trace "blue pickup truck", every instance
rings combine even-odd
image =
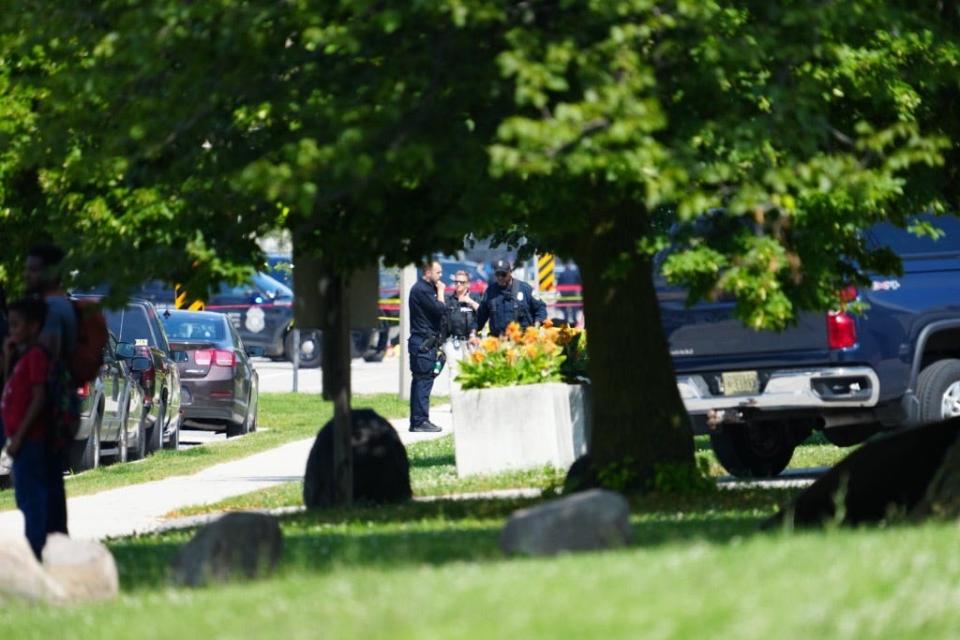
[[[679,390],[691,417],[696,434],[709,434],[713,450],[723,467],[738,477],[767,477],[779,474],[788,464],[796,446],[817,429],[832,443],[849,447],[881,431],[960,415],[960,218],[948,216],[928,219],[945,232],[939,239],[921,237],[884,223],[866,231],[869,244],[889,247],[902,258],[903,275],[873,277],[871,286],[842,292],[847,301],[860,300],[867,306],[860,316],[839,312],[801,314],[795,326],[781,332],[756,332],[733,318],[733,301],[702,303],[688,308],[684,290],[658,282],[662,323],[669,341]]]

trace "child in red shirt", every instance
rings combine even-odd
[[[8,310],[9,334],[3,346],[4,364],[6,379],[0,404],[7,439],[7,453],[13,460],[13,480],[17,505],[23,513],[27,539],[39,560],[49,532],[65,529],[65,499],[62,470],[57,453],[52,446],[47,429],[49,414],[47,403],[46,385],[50,374],[51,362],[45,351],[36,341],[43,325],[46,308],[43,300],[26,299],[11,303]],[[59,524],[61,510],[64,515],[63,524]]]

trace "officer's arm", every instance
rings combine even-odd
[[[478,333],[483,330],[483,329],[486,324],[489,317],[489,298],[487,294],[485,294],[479,305],[476,315],[476,321],[477,325],[476,329]]]
[[[531,307],[531,313],[536,324],[541,324],[547,319],[547,311],[546,304],[540,298],[535,298],[531,295],[529,298]]]

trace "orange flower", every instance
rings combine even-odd
[[[548,329],[553,327],[553,321],[549,318],[544,321],[542,325],[543,327]]]
[[[506,331],[506,336],[512,341],[516,342],[520,340],[521,336],[520,327],[517,322],[512,322],[507,325]]]
[[[507,350],[506,355],[507,360],[510,365],[515,364],[518,358],[518,354],[516,349],[511,348]]]
[[[545,354],[550,355],[556,352],[558,347],[554,342],[550,341],[544,342],[542,347]]]
[[[572,336],[570,330],[562,329],[557,336],[556,343],[561,346],[565,346],[571,342],[573,336]]]
[[[560,329],[553,327],[545,329],[544,334],[545,340],[551,343],[556,343],[560,334]]]
[[[538,354],[537,348],[535,344],[527,344],[523,349],[525,356],[529,359],[534,359]]]
[[[525,344],[529,345],[534,343],[538,340],[539,336],[539,332],[536,328],[531,326],[526,329],[523,334],[522,340]]]
[[[480,350],[476,350],[471,354],[471,358],[473,362],[478,364],[483,362],[486,356],[484,352]]]
[[[499,347],[499,340],[495,337],[490,336],[484,339],[481,343],[481,347],[485,352],[490,353],[497,351]]]

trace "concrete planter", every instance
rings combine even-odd
[[[567,469],[576,458],[586,453],[589,436],[589,390],[588,386],[557,383],[461,391],[452,395],[453,422],[457,471],[459,476],[538,468],[548,465],[561,469]]]

